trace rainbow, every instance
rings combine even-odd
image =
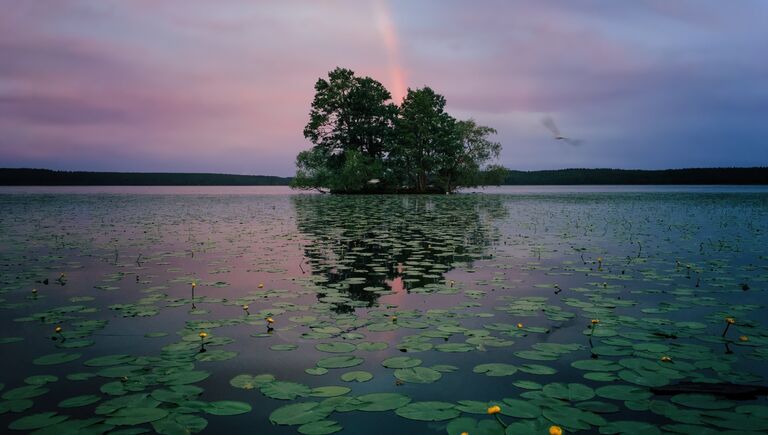
[[[378,0],[374,2],[374,13],[380,37],[386,52],[387,58],[390,86],[393,100],[399,104],[406,95],[405,74],[401,64],[400,55],[399,40],[392,16],[390,5],[386,0]]]

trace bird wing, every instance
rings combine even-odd
[[[555,137],[560,137],[561,135],[559,130],[555,124],[554,120],[550,117],[548,116],[542,119],[542,123],[550,132],[554,134]]]

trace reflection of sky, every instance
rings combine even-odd
[[[200,1],[177,3],[92,1],[43,3],[0,1],[0,132],[0,165],[68,169],[152,171],[197,171],[291,175],[295,153],[310,146],[302,136],[315,80],[339,64],[381,80],[398,97],[408,87],[431,86],[448,98],[448,110],[457,117],[472,117],[497,129],[504,148],[501,164],[522,169],[573,167],[680,167],[726,165],[767,165],[768,105],[768,64],[760,53],[768,41],[768,7],[764,2],[664,1],[624,2],[484,2],[481,6],[460,2],[350,2],[264,3],[239,1],[215,5]],[[575,149],[551,140],[539,122],[543,114],[552,114],[565,134],[583,139],[586,144]]]

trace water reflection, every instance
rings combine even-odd
[[[355,197],[323,196],[296,196],[292,198],[296,213],[298,228],[307,240],[304,249],[309,267],[325,288],[341,291],[347,297],[340,299],[330,299],[337,313],[351,312],[357,307],[373,307],[381,295],[393,292],[432,291],[452,284],[444,282],[444,274],[459,264],[490,256],[488,247],[497,241],[499,236],[493,225],[494,221],[505,216],[506,210],[500,198],[491,196],[462,195],[458,196],[359,196]],[[328,301],[328,294],[320,292],[317,298]]]

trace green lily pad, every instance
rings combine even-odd
[[[242,374],[236,376],[229,381],[230,385],[234,386],[234,387],[248,390],[262,387],[264,385],[274,381],[275,377],[270,374],[264,374],[256,375]]]
[[[9,412],[19,413],[25,411],[32,407],[34,403],[32,400],[24,399],[15,399],[13,400],[8,400],[0,401],[0,415]]]
[[[509,376],[514,374],[518,371],[517,367],[509,364],[499,363],[487,363],[478,365],[473,368],[473,373],[482,373],[487,376],[496,377],[505,376]]]
[[[371,411],[376,412],[393,410],[406,405],[411,402],[411,398],[402,394],[394,393],[373,393],[371,394],[362,395],[357,397],[358,401],[364,404],[356,408],[362,411]]]
[[[50,390],[36,385],[26,385],[28,386],[19,387],[6,391],[2,394],[2,398],[8,400],[13,400],[28,399],[36,397],[46,393]]]
[[[357,350],[368,351],[379,351],[389,348],[388,344],[384,342],[365,342],[357,344]]]
[[[79,359],[82,355],[78,353],[63,353],[56,353],[50,354],[37,358],[33,360],[33,364],[38,365],[54,365],[67,363]]]
[[[522,400],[503,398],[504,403],[501,407],[501,414],[512,417],[528,419],[531,418],[538,418],[541,414],[542,410],[539,406],[531,402]]]
[[[672,397],[670,400],[675,403],[692,408],[712,410],[733,408],[736,405],[730,401],[721,399],[711,395],[701,394],[679,394]]]
[[[28,377],[24,380],[26,384],[35,385],[44,385],[48,383],[57,381],[58,377],[51,375],[36,375]]]
[[[82,363],[85,365],[91,367],[98,367],[119,365],[128,364],[136,360],[135,356],[124,354],[117,354],[113,355],[108,355],[87,360]]]
[[[329,342],[327,343],[320,343],[315,346],[316,349],[323,352],[332,353],[348,353],[352,352],[357,348],[354,344],[346,342]]]
[[[341,431],[343,428],[338,422],[330,420],[322,420],[309,423],[303,425],[298,428],[298,432],[305,435],[323,435],[335,433]]]
[[[317,362],[317,366],[328,369],[342,368],[346,368],[355,366],[359,365],[363,363],[363,359],[352,355],[342,355],[340,356],[336,356],[324,358]]]
[[[233,351],[217,350],[209,350],[206,352],[196,354],[195,359],[202,362],[223,361],[231,359],[237,356],[238,353]]]
[[[441,421],[455,418],[460,415],[460,411],[451,403],[435,401],[423,401],[410,403],[397,409],[395,412],[398,416],[408,419],[422,421]]]
[[[602,434],[615,434],[659,435],[663,432],[657,427],[651,423],[636,421],[612,421],[601,427],[599,432]]]
[[[557,370],[551,367],[546,366],[538,364],[525,364],[517,367],[520,371],[525,373],[537,375],[549,375],[556,374]]]
[[[351,371],[341,375],[341,380],[348,382],[366,382],[372,379],[374,375],[369,372],[365,371]]]
[[[166,435],[187,434],[200,432],[206,428],[208,424],[207,420],[199,416],[186,414],[173,413],[162,419],[151,422],[153,428],[157,433]]]
[[[309,395],[313,397],[333,397],[340,396],[346,394],[352,390],[348,387],[338,386],[324,386],[312,389]]]
[[[226,416],[237,415],[250,412],[252,408],[249,404],[243,402],[226,400],[224,401],[209,402],[205,408],[205,412],[209,414],[221,416]]]
[[[69,418],[69,416],[63,415],[59,415],[54,412],[44,412],[22,417],[10,423],[7,427],[13,430],[29,430],[38,429],[60,423]]]
[[[421,365],[422,362],[423,361],[417,358],[405,357],[394,357],[383,360],[381,364],[386,368],[399,369],[415,367]]]
[[[298,383],[286,381],[276,381],[264,384],[260,387],[261,393],[268,397],[283,400],[293,400],[299,397],[304,397],[310,395],[312,390],[306,385]]]
[[[322,405],[317,402],[303,402],[283,406],[277,409],[270,414],[269,419],[273,424],[284,425],[302,425],[317,421],[321,421],[330,415],[333,409]]]
[[[572,362],[571,366],[580,370],[595,371],[602,372],[606,372],[617,371],[621,369],[621,366],[612,361],[597,359],[588,359],[586,360],[580,360]]]
[[[549,397],[573,402],[587,400],[591,399],[595,396],[595,392],[592,388],[582,384],[574,383],[565,384],[563,383],[550,383],[543,387],[542,392]]]
[[[80,396],[76,396],[59,402],[58,406],[64,408],[70,408],[86,406],[98,402],[102,397],[95,395],[82,395]]]
[[[486,402],[483,402],[471,400],[459,400],[457,403],[456,408],[464,413],[479,414],[485,415],[490,405]]]
[[[460,435],[464,433],[468,433],[472,435],[505,435],[505,429],[499,425],[499,423],[494,420],[481,420],[479,421],[470,417],[460,417],[450,421],[446,427],[446,432],[450,435]],[[519,432],[513,432],[516,434]]]
[[[397,369],[394,373],[395,377],[405,382],[426,384],[435,382],[442,377],[441,373],[432,369],[424,367],[412,367],[410,368]]]
[[[642,400],[650,398],[653,394],[648,390],[649,389],[626,385],[610,385],[606,386],[600,387],[595,390],[596,395],[607,399],[620,400]]]
[[[464,352],[469,352],[476,349],[476,347],[470,344],[464,343],[446,343],[440,344],[435,346],[435,350],[443,352],[455,353]]]
[[[294,344],[275,344],[277,345],[272,345],[269,350],[278,351],[291,351],[295,350],[299,347],[298,346]]]
[[[150,422],[161,419],[168,415],[168,411],[158,408],[133,407],[129,408],[121,408],[110,415],[110,417],[105,420],[105,423],[116,426],[125,425],[137,425]]]

